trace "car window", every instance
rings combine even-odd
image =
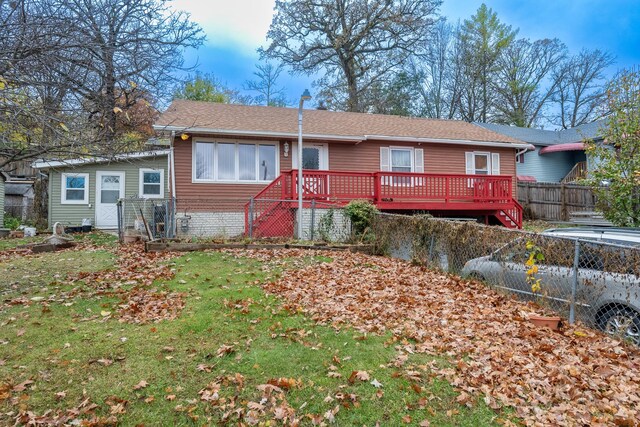
[[[583,242],[580,247],[580,255],[578,259],[578,267],[582,269],[588,269],[602,271],[604,270],[603,251],[606,246]]]
[[[496,252],[496,260],[502,262],[525,263],[529,257],[529,253],[530,251],[526,249],[526,242],[523,240],[516,240]]]

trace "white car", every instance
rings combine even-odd
[[[575,297],[577,316],[610,334],[623,337],[640,346],[640,231],[623,229],[547,229],[539,239],[541,251],[548,254],[545,260],[538,263],[538,271],[534,276],[541,281],[542,287],[541,291],[547,303],[555,308],[566,311],[571,299],[574,276],[573,263],[575,240],[581,239],[580,256],[578,260],[578,278]],[[509,243],[488,256],[473,259],[467,262],[461,272],[463,276],[476,278],[494,286],[514,292],[528,298],[535,298],[525,272],[530,268],[524,264],[528,260],[527,238],[523,237]],[[610,245],[599,245],[591,242],[607,242]]]

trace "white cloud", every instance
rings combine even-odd
[[[275,0],[175,0],[171,3],[176,10],[183,10],[191,13],[191,19],[199,24],[207,35],[207,44],[215,46],[236,46],[241,49],[254,52],[257,48],[265,43],[267,32],[272,19]]]

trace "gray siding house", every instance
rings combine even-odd
[[[475,123],[485,128],[532,144],[536,149],[520,155],[516,160],[516,169],[518,180],[522,181],[551,182],[572,182],[578,179],[586,177],[589,171],[594,169],[597,163],[596,159],[589,158],[584,151],[584,140],[589,139],[597,142],[601,141],[598,132],[599,128],[605,125],[605,120],[601,120],[569,129],[557,131],[537,129],[485,123]]]
[[[48,200],[49,204],[48,221],[51,228],[57,221],[66,226],[81,226],[84,219],[90,219],[94,227],[101,229],[117,229],[117,200],[124,198],[160,199],[168,197],[168,160],[169,150],[162,150],[122,154],[109,159],[103,158],[92,158],[57,160],[46,160],[35,162],[34,167],[48,172],[49,176]]]

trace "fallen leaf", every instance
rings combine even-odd
[[[378,380],[374,378],[371,382],[370,384],[374,386],[375,388],[379,388],[383,386]]]
[[[141,380],[138,384],[134,385],[133,389],[135,390],[139,390],[147,387],[148,385],[148,384],[145,380]]]

